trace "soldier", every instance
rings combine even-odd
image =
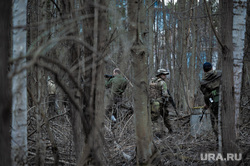
[[[169,101],[168,101],[170,96],[169,95],[167,89],[167,85],[165,81],[166,77],[169,73],[164,69],[158,69],[157,72],[156,77],[151,79],[150,84],[149,90],[150,92],[149,96],[150,98],[151,116],[152,121],[155,122],[159,117],[161,115],[164,121],[164,125],[168,128],[169,132],[170,133],[174,132],[172,130],[171,124],[169,122],[168,117],[169,113],[168,109]]]
[[[219,96],[219,91],[220,81],[222,74],[223,73],[219,70],[213,70],[212,67],[211,63],[207,62],[206,61],[203,65],[203,69],[205,73],[203,78],[200,82],[200,88],[203,94],[204,94],[204,98],[205,104],[204,109],[212,108],[211,109],[211,122],[213,130],[215,134],[216,138],[218,138],[218,126],[217,128],[218,120],[218,114]]]
[[[121,74],[121,72],[119,68],[115,68],[113,71],[113,76],[107,80],[106,79],[105,86],[106,88],[110,88],[111,90],[111,96],[108,107],[108,112],[112,112],[112,110],[115,112],[113,112],[114,120],[117,118],[117,114],[116,109],[112,109],[113,107],[114,105],[115,107],[118,103],[122,102],[122,95],[124,92],[127,86],[127,81]]]

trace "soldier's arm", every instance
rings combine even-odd
[[[209,98],[210,97],[209,93],[205,93],[204,96],[204,100],[206,105],[209,106],[210,105]]]
[[[204,101],[207,107],[208,105],[209,107],[210,102],[209,101],[209,96],[210,98],[207,88],[206,90],[206,86],[202,85],[201,84],[200,89],[202,92],[204,96]]]
[[[167,85],[165,81],[161,81],[162,87],[162,96],[165,97],[169,97],[168,90],[167,92],[168,88],[167,90]]]

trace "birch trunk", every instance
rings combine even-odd
[[[240,105],[241,103],[240,101],[241,97],[242,77],[243,64],[244,50],[244,42],[246,27],[246,18],[247,0],[234,0],[234,7],[233,11],[234,15],[233,22],[234,20],[233,27],[233,42],[234,48],[233,52],[234,66],[234,88],[235,108],[235,123],[237,127],[238,125],[238,121],[240,109]]]
[[[27,163],[27,105],[27,83],[26,70],[23,70],[22,72],[16,75],[12,79],[12,96],[13,94],[12,103],[12,134],[11,132],[12,140],[12,165],[26,165]],[[27,0],[16,0],[13,4],[13,58],[17,58],[23,56],[25,56],[26,52],[26,29],[24,28],[26,25],[26,14]],[[14,69],[19,69],[25,66],[26,60],[24,59],[18,64],[14,64]],[[20,28],[14,28],[18,26]]]

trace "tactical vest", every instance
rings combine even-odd
[[[152,99],[156,99],[161,98],[162,94],[161,93],[161,87],[159,83],[161,81],[157,79],[157,80],[150,82],[149,87],[149,98]]]

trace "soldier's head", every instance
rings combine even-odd
[[[167,77],[165,76],[169,74],[169,72],[165,69],[158,69],[156,73],[156,76],[164,79]]]
[[[113,75],[115,75],[113,76],[121,74],[121,72],[119,68],[115,68],[113,71]]]
[[[203,65],[203,68],[204,72],[208,72],[208,71],[212,70],[212,66],[211,63],[207,62],[206,61]]]

